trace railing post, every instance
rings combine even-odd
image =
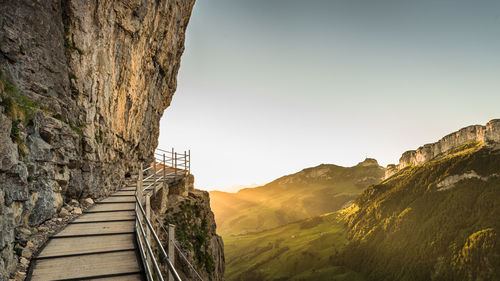
[[[146,237],[144,237],[145,243],[151,245],[151,232],[146,221],[146,220],[150,221],[151,216],[151,212],[150,201],[151,193],[147,192],[145,195],[145,212],[146,214],[144,218],[143,216],[143,220],[145,225],[145,231]],[[153,258],[147,251],[146,255],[148,262],[153,260],[154,256]]]
[[[188,176],[190,173],[190,163],[191,165],[190,156],[190,150],[188,150]]]
[[[151,196],[151,193],[146,193],[145,198],[146,200],[145,205],[146,219],[151,222],[151,204],[150,200]],[[147,228],[146,226],[146,238],[148,243],[151,243],[151,231],[148,226]],[[147,227],[147,224],[146,225]]]
[[[164,152],[163,155],[163,168],[162,166],[163,170],[163,182],[164,186],[162,187],[165,187],[166,183],[166,158]]]
[[[171,224],[169,224],[168,227],[168,257],[173,266],[175,267],[175,245],[174,247],[175,239],[175,225]],[[173,275],[171,273],[169,269],[168,280],[169,281],[174,281]]]
[[[174,148],[172,148],[171,155],[171,166],[174,167]]]
[[[138,176],[136,184],[136,191],[135,193],[140,204],[142,197],[142,180],[143,166],[141,162],[138,173]],[[137,207],[138,202],[136,200],[135,209],[136,214],[138,211],[138,205]],[[136,230],[138,226],[137,225],[139,223],[136,217],[136,228]]]
[[[184,152],[184,170],[186,173],[187,169],[187,154],[185,150]]]
[[[156,189],[156,175],[157,171],[156,166],[156,158],[154,158],[153,167],[153,195],[155,195]]]
[[[143,179],[143,165],[144,164],[140,163],[140,169],[138,175],[137,183],[136,188],[137,197],[139,198],[139,202],[143,201],[142,200],[142,195],[143,187],[142,189]]]
[[[177,173],[177,152],[175,152],[175,157],[174,162],[175,160],[174,164],[175,162],[174,167],[174,172],[176,177]]]

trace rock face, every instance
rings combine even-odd
[[[358,164],[357,166],[365,167],[369,167],[374,166],[378,167],[379,165],[376,159],[370,158],[366,158],[365,160],[359,163]]]
[[[175,225],[176,242],[182,254],[176,250],[175,266],[182,280],[199,280],[199,276],[204,280],[219,281],[223,280],[225,268],[224,248],[222,238],[216,234],[216,225],[214,215],[210,207],[210,200],[208,192],[194,189],[193,186],[194,178],[190,176],[177,183],[168,187],[167,193],[165,187],[152,198],[152,207],[155,214],[159,214],[159,219],[154,222],[162,243],[166,248],[168,243],[168,237],[166,233],[169,224]],[[158,224],[162,222],[162,226]]]
[[[76,1],[72,0],[38,1],[21,0],[15,1],[0,0],[0,244],[0,280],[6,279],[14,270],[16,263],[14,248],[17,242],[14,234],[16,228],[25,227],[32,228],[49,219],[59,212],[64,201],[103,196],[116,189],[128,174],[135,170],[141,161],[148,162],[156,146],[161,115],[170,102],[176,87],[176,78],[184,45],[185,32],[195,0],[160,0],[156,1],[136,0],[119,1],[105,0]]]
[[[409,165],[418,165],[426,163],[439,156],[444,156],[455,148],[474,142],[481,142],[482,145],[495,146],[500,143],[500,119],[495,119],[488,122],[485,126],[477,125],[469,126],[446,136],[437,142],[425,145],[417,149],[404,152],[401,157],[397,166],[392,164],[387,166],[385,178],[390,177],[398,171]]]

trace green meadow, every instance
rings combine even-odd
[[[242,235],[230,235],[224,237],[226,261],[227,268],[225,276],[228,281],[235,280],[241,281],[260,280],[315,280],[320,281],[325,280],[345,280],[360,281],[365,280],[358,274],[342,266],[331,266],[337,254],[343,251],[347,243],[347,235],[344,225],[338,213],[330,213],[324,215],[304,220],[261,232]]]

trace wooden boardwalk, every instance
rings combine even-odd
[[[104,280],[108,281],[115,280],[144,280],[141,259],[137,252],[136,238],[134,233],[135,227],[135,187],[129,186],[98,202],[91,208],[66,226],[62,231],[51,237],[37,257],[33,261],[33,270],[30,279],[34,281],[57,280]]]

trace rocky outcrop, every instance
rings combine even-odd
[[[379,165],[376,159],[370,158],[366,158],[365,160],[357,164],[357,166],[364,167],[379,167]]]
[[[390,177],[396,173],[398,172],[398,166],[397,166],[394,164],[388,164],[385,170],[385,174],[384,179],[386,179]]]
[[[481,145],[495,146],[500,144],[500,119],[493,119],[484,126],[478,125],[469,126],[459,130],[444,137],[437,142],[425,145],[417,149],[404,152],[401,157],[397,166],[392,164],[387,166],[385,178],[390,177],[398,171],[409,165],[418,165],[423,164],[439,157],[444,156],[453,151],[457,148],[475,142]]]
[[[470,179],[476,179],[484,181],[486,181],[493,177],[498,177],[498,174],[494,174],[487,176],[481,176],[477,174],[474,170],[472,170],[462,174],[449,176],[445,178],[436,185],[437,189],[437,191],[443,191],[448,190],[452,188],[459,182],[463,180]]]
[[[135,0],[119,1],[103,0],[76,1],[72,0],[12,1],[0,0],[0,254],[0,281],[12,273],[17,262],[15,247],[19,243],[15,236],[16,229],[24,227],[30,229],[52,218],[68,200],[103,196],[120,186],[126,175],[136,168],[139,162],[148,162],[157,144],[159,121],[164,110],[169,105],[176,87],[176,78],[184,45],[185,32],[195,0],[161,0],[157,1]]]
[[[175,236],[178,249],[176,251],[175,266],[182,280],[199,280],[199,276],[204,280],[219,281],[223,280],[225,268],[224,248],[222,238],[216,234],[216,225],[214,215],[210,207],[209,192],[193,189],[194,177],[190,175],[179,182],[168,186],[168,188],[164,188],[152,198],[152,206],[154,213],[158,215],[159,219],[154,222],[162,243],[167,248],[168,238],[166,231],[169,224],[175,225]]]

